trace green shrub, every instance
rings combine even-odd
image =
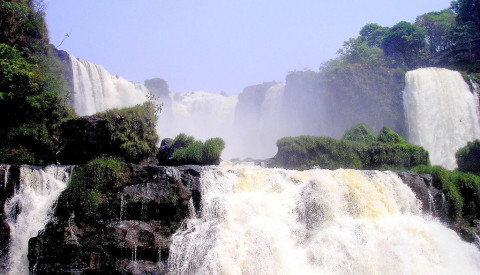
[[[442,191],[446,196],[448,208],[451,210],[450,217],[452,221],[455,221],[462,217],[473,226],[475,220],[480,219],[480,177],[474,175],[456,171],[449,171],[439,166],[429,167],[431,166],[418,166],[413,169],[414,172],[421,174],[432,174],[434,187]]]
[[[184,133],[181,133],[177,135],[173,141],[172,144],[179,146],[186,147],[195,141],[195,138]]]
[[[372,169],[406,170],[419,165],[429,165],[429,154],[425,149],[419,146],[408,144],[377,144],[364,148],[360,148],[362,159],[365,168]]]
[[[389,144],[406,144],[406,142],[404,138],[397,133],[392,130],[388,127],[384,126],[380,131],[377,137],[377,141],[382,143]]]
[[[213,138],[209,139],[204,143],[200,141],[195,141],[193,137],[184,134],[180,134],[175,138],[172,146],[176,147],[180,142],[183,144],[187,144],[185,148],[180,148],[174,151],[172,157],[173,162],[177,165],[193,164],[204,165],[209,165],[216,164],[220,159],[221,153],[225,146],[225,142],[220,138]]]
[[[358,143],[361,144],[370,145],[376,141],[376,138],[374,134],[368,125],[364,123],[359,123],[345,132],[341,140],[345,140]]]
[[[156,128],[157,118],[155,104],[149,100],[143,104],[128,108],[110,110],[104,113],[100,113],[99,117],[107,121],[107,128],[111,135],[110,146],[113,148],[118,148],[119,152],[113,155],[124,158],[127,161],[137,163],[147,158],[152,154],[155,155],[156,145],[158,141],[158,136],[156,132]]]
[[[102,157],[93,160],[83,167],[75,168],[73,172],[68,186],[59,199],[59,203],[66,204],[75,211],[76,219],[93,222],[98,222],[98,220],[106,217],[110,217],[114,216],[113,210],[109,208],[109,202],[107,198],[113,196],[122,186],[126,181],[125,165],[118,160],[119,159]]]
[[[385,140],[389,142],[395,141],[399,141],[399,143],[389,144],[379,142],[375,142],[375,137],[366,124],[362,123],[345,132],[343,139],[339,140],[327,137],[314,137],[310,136],[290,137],[283,138],[277,141],[278,153],[274,158],[277,165],[288,168],[299,169],[306,169],[316,166],[328,169],[344,168],[361,169],[378,169],[401,170],[408,169],[418,165],[429,165],[429,156],[427,151],[421,147],[413,145],[400,143],[405,139],[385,126],[379,136],[381,141]]]
[[[178,150],[177,150],[173,153],[172,158],[177,162],[183,164],[201,164],[202,160],[202,154],[203,142],[199,141],[195,141],[191,143],[186,147]]]
[[[466,146],[459,149],[456,153],[456,157],[458,166],[458,170],[464,172],[469,172],[480,176],[480,140],[476,140],[471,142],[468,142]]]
[[[127,108],[110,110],[103,113],[98,113],[92,116],[76,118],[64,122],[61,126],[61,136],[64,146],[61,152],[61,159],[62,163],[74,163],[72,164],[84,163],[94,158],[104,155],[114,156],[121,159],[126,162],[133,163],[145,162],[155,155],[158,138],[155,127],[157,121],[155,105],[151,102],[146,103],[132,107]]]
[[[347,141],[341,140],[339,141],[329,137],[298,136],[300,137],[287,137],[277,140],[278,152],[275,158],[275,162],[282,167],[296,169],[308,169],[314,166],[319,166],[326,169],[349,168],[362,169],[362,164],[358,155],[355,151],[353,144]]]
[[[220,160],[221,153],[225,147],[225,143],[223,139],[216,137],[218,138],[213,138],[209,139],[205,142],[203,147],[202,150],[202,163],[207,164],[214,164],[219,158]]]

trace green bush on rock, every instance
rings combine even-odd
[[[374,134],[368,125],[364,123],[360,123],[351,128],[345,132],[341,140],[345,140],[358,143],[360,144],[371,145],[374,141],[375,143],[376,138]]]
[[[161,165],[186,165],[188,164],[205,165],[219,164],[221,153],[225,147],[225,143],[223,139],[219,138],[211,138],[204,142],[200,141],[196,141],[194,137],[181,133],[172,141],[167,145],[161,147],[158,155],[159,159],[158,160]]]
[[[363,168],[361,160],[355,150],[355,144],[342,140],[339,141],[329,137],[298,136],[300,137],[287,137],[277,140],[278,152],[275,158],[275,162],[285,168],[298,169],[307,169],[316,166],[328,169],[347,168],[345,167],[359,169]]]
[[[114,209],[109,209],[109,202],[107,198],[114,195],[122,186],[126,181],[127,175],[125,172],[125,164],[121,163],[118,159],[107,157],[102,157],[93,160],[83,167],[74,169],[68,187],[62,194],[59,199],[59,203],[68,205],[68,208],[72,208],[70,212],[75,211],[76,219],[91,222],[98,222],[99,219],[103,219],[115,215]]]
[[[446,196],[447,205],[450,210],[450,219],[453,221],[463,218],[473,226],[475,220],[480,219],[480,177],[474,175],[456,171],[449,171],[439,166],[429,167],[431,166],[418,166],[413,169],[414,172],[421,174],[431,174],[433,177],[433,183],[434,187],[444,192]]]
[[[406,142],[404,138],[403,137],[386,126],[384,126],[380,131],[377,137],[377,141],[381,143],[390,144],[406,144]]]
[[[327,169],[345,168],[360,169],[380,169],[401,170],[410,168],[419,165],[429,165],[429,159],[428,152],[421,147],[408,144],[402,144],[403,138],[388,128],[384,128],[379,135],[379,141],[377,141],[374,135],[366,124],[359,124],[351,129],[347,130],[342,139],[338,140],[327,137],[314,137],[310,136],[288,137],[283,138],[277,141],[278,152],[274,159],[274,164],[285,168],[298,169],[307,169],[316,166]],[[390,144],[380,142],[383,140],[390,142]],[[392,143],[397,140],[399,143]]]
[[[468,142],[466,146],[459,149],[456,153],[456,157],[459,171],[472,173],[480,176],[480,140],[476,140],[471,142]]]
[[[158,138],[155,128],[157,120],[155,104],[151,102],[147,102],[142,105],[138,105],[133,107],[120,109],[114,109],[103,113],[99,113],[92,116],[82,117],[69,120],[61,125],[61,135],[64,146],[61,152],[61,156],[62,163],[84,163],[96,157],[103,155],[115,156],[127,162],[135,163],[146,162],[155,155]]]

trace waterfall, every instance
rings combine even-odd
[[[195,137],[196,139],[203,140],[214,137],[221,137],[225,139],[228,147],[228,142],[231,137],[235,110],[237,100],[237,96],[226,96],[218,94],[213,94],[201,91],[191,92],[170,94],[171,104],[171,110],[167,110],[160,114],[157,129],[161,138],[169,137],[173,138],[178,134],[182,132]]]
[[[4,210],[10,230],[10,240],[8,258],[8,274],[15,275],[20,275],[29,274],[29,265],[27,257],[28,249],[28,243],[31,238],[37,236],[38,232],[43,229],[46,224],[49,220],[52,213],[52,208],[61,192],[65,189],[69,176],[67,172],[67,167],[49,166],[42,169],[38,169],[27,167],[20,167],[20,183],[13,196],[5,202]]]
[[[235,157],[243,157],[266,158],[274,156],[277,149],[275,144],[277,140],[282,137],[284,127],[280,115],[282,111],[282,101],[285,84],[279,83],[270,87],[261,100],[258,113],[236,113],[250,122],[240,125],[234,123],[235,119],[238,97],[207,93],[202,91],[181,93],[172,93],[169,98],[164,98],[159,100],[171,102],[160,115],[157,129],[161,138],[168,137],[172,138],[182,132],[193,136],[198,139],[203,140],[213,137],[221,137],[227,142],[222,157],[228,159]]]
[[[147,97],[148,91],[143,85],[126,80],[118,76],[113,76],[100,65],[96,65],[72,56],[69,57],[72,65],[73,77],[73,103],[75,111],[80,115],[88,115],[114,108],[120,108],[133,106],[145,102]]]
[[[424,68],[406,72],[406,85],[404,93],[404,104],[409,133],[409,142],[422,146],[429,151],[432,165],[441,165],[449,169],[453,169],[457,167],[455,156],[456,151],[471,141],[480,137],[480,130],[478,96],[470,91],[469,87],[459,72],[436,68]]]
[[[236,165],[238,166],[208,167],[203,170],[201,178],[202,201],[199,216],[189,218],[173,236],[168,263],[171,274],[480,274],[480,253],[474,245],[463,242],[456,233],[429,216],[422,216],[420,203],[410,189],[393,172],[342,170],[322,170],[294,171]]]

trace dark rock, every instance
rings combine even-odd
[[[432,215],[439,218],[445,222],[451,222],[451,217],[450,215],[451,211],[448,207],[444,197],[441,191],[434,187],[432,183],[433,181],[431,175],[419,175],[413,172],[397,172],[397,175],[402,179],[405,184],[407,184],[416,195],[416,196],[422,203],[423,208],[422,208],[424,212]]]
[[[154,79],[149,79],[144,81],[145,86],[153,95],[161,98],[168,97],[170,93],[169,88],[167,83],[164,79],[158,78],[152,78]]]
[[[192,201],[194,206],[198,208],[200,204],[201,196],[199,189],[199,179],[201,172],[201,168],[197,166],[171,167],[153,166],[147,166],[127,164],[128,181],[121,190],[110,197],[106,197],[110,209],[114,209],[113,215],[106,214],[102,216],[102,221],[86,222],[75,216],[74,212],[69,210],[68,203],[60,202],[57,207],[55,217],[37,237],[31,239],[29,249],[30,268],[34,269],[35,274],[61,274],[77,272],[79,274],[97,274],[103,272],[107,274],[166,274],[166,262],[168,258],[171,235],[175,232],[185,218],[189,216],[189,202]]]

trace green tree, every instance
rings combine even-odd
[[[21,162],[35,164],[41,164],[54,161],[54,154],[56,150],[58,135],[58,127],[63,118],[69,115],[68,110],[62,102],[57,89],[56,82],[51,76],[36,65],[29,64],[22,56],[20,52],[5,44],[0,44],[0,116],[3,122],[0,128],[0,161],[7,162]]]
[[[403,21],[398,23],[386,32],[382,45],[385,55],[386,55],[392,58],[392,65],[397,66],[405,65],[410,66],[413,62],[419,58],[426,45],[425,39],[426,35],[426,31],[425,28],[416,26],[408,22]]]
[[[480,29],[480,0],[458,0],[456,1],[452,1],[451,5],[451,9],[457,14],[457,22],[460,24],[466,24],[472,29],[471,33],[478,37]]]
[[[8,45],[13,46],[19,50],[29,63],[39,63],[41,56],[47,54],[48,44],[49,41],[47,27],[44,18],[44,14],[42,11],[36,12],[29,7],[26,2],[32,2],[32,6],[35,1],[0,1],[0,42]]]
[[[381,47],[383,39],[385,35],[389,28],[387,27],[383,27],[375,23],[369,23],[364,26],[360,31],[360,36],[359,38],[364,41],[366,41],[369,47]]]
[[[434,12],[430,12],[417,17],[414,25],[425,28],[427,32],[426,37],[429,45],[430,53],[434,53],[440,50],[444,50],[450,46],[451,40],[449,34],[454,26],[456,25],[455,19],[456,17],[455,13],[450,9],[445,9],[440,11]]]
[[[351,38],[347,41],[345,41],[342,48],[336,52],[340,55],[344,62],[348,64],[360,64],[372,66],[376,66],[376,67],[385,65],[385,61],[384,57],[383,50],[377,47],[372,47],[368,45],[368,42],[359,37],[360,38]]]

